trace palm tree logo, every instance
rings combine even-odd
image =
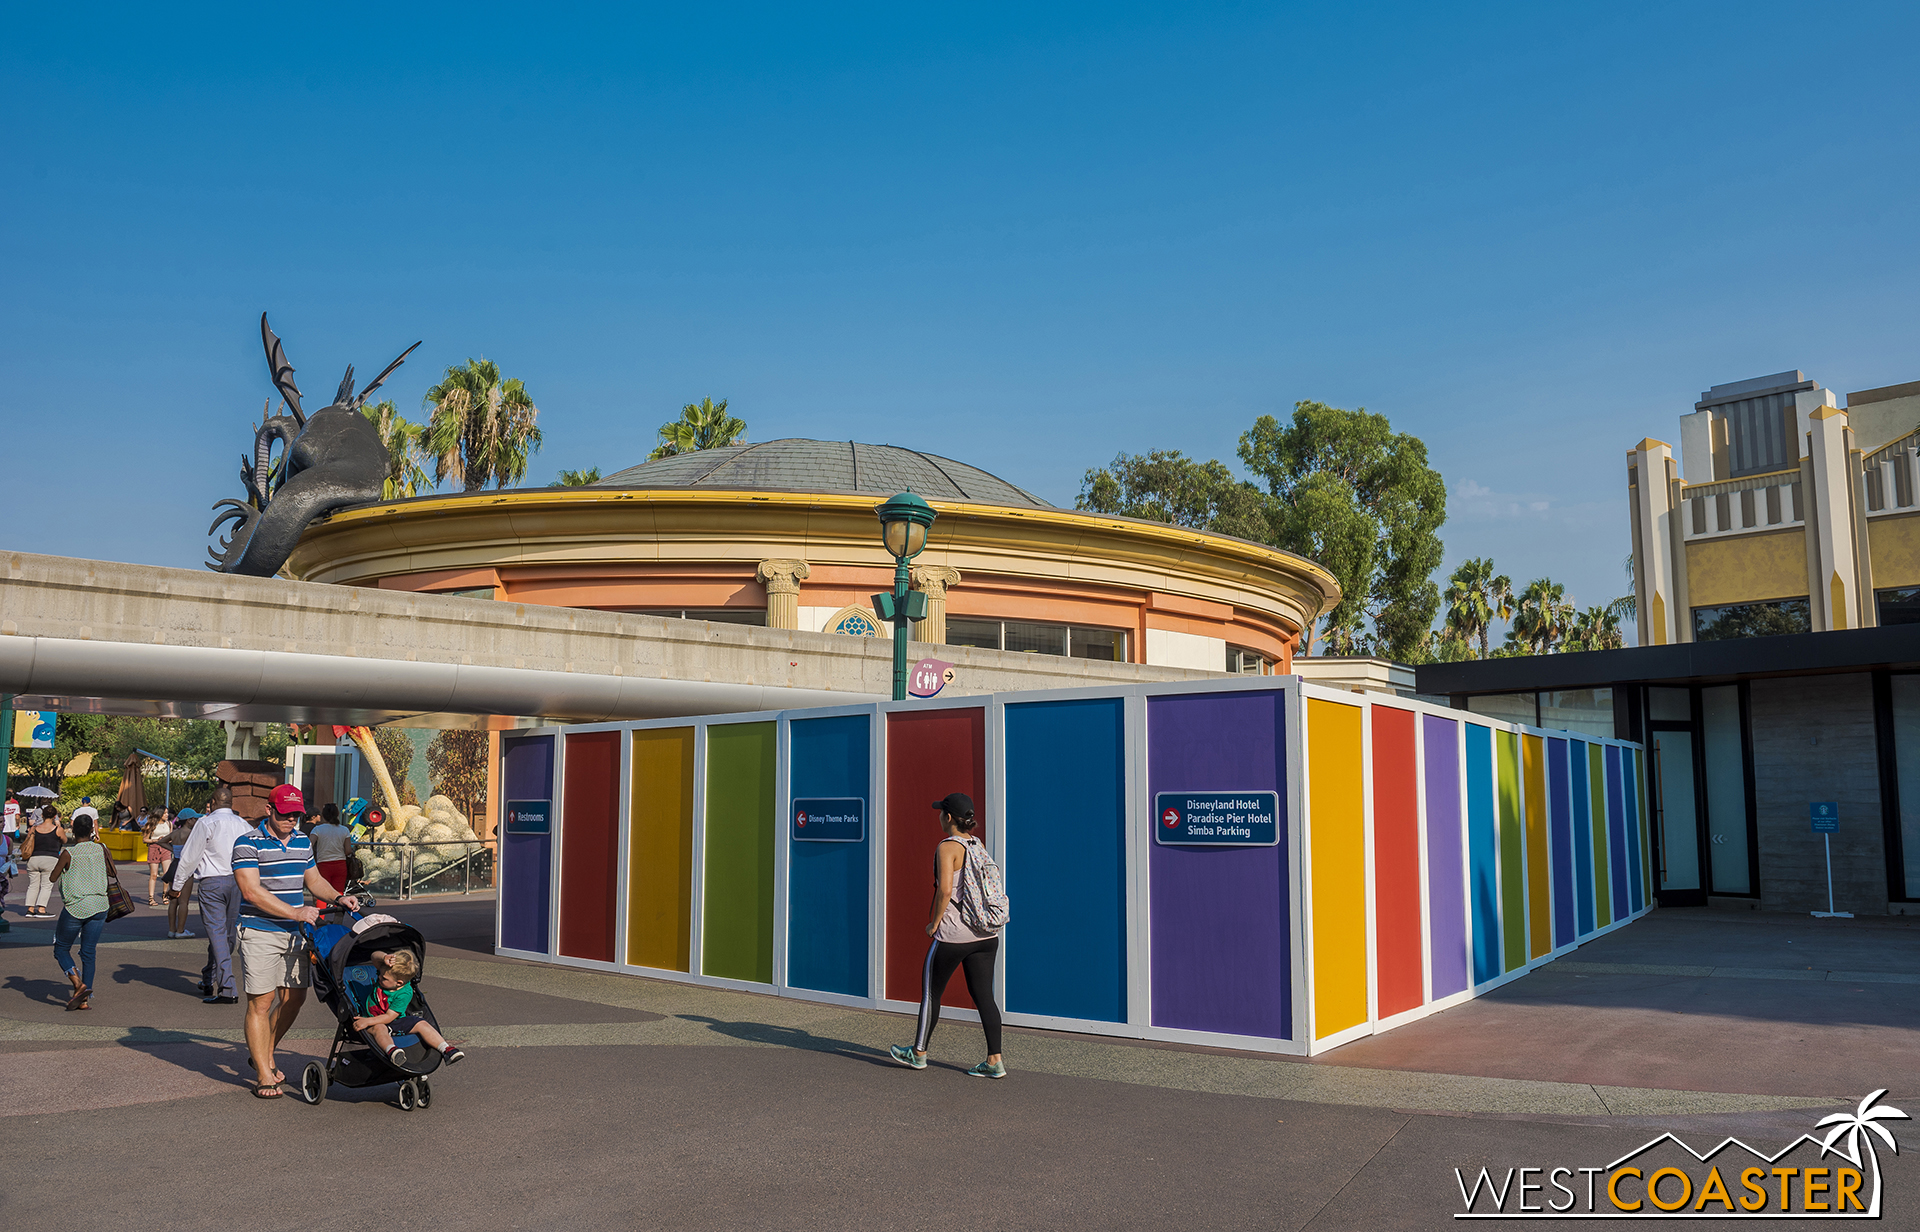
[[[1822,1155],[1833,1153],[1845,1158],[1856,1167],[1862,1167],[1861,1151],[1863,1143],[1871,1166],[1875,1212],[1879,1206],[1880,1174],[1875,1146],[1870,1135],[1878,1136],[1897,1155],[1898,1149],[1894,1136],[1881,1122],[1896,1119],[1910,1119],[1905,1112],[1890,1106],[1873,1106],[1887,1093],[1884,1088],[1873,1092],[1863,1099],[1854,1112],[1831,1114],[1818,1121],[1815,1128],[1832,1127],[1822,1143]],[[1844,1137],[1847,1141],[1844,1149],[1834,1145]]]

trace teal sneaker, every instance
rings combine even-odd
[[[923,1070],[928,1067],[926,1057],[915,1053],[913,1049],[907,1046],[895,1045],[890,1047],[890,1056],[897,1063],[912,1069]]]
[[[1007,1075],[1007,1071],[1003,1063],[996,1063],[985,1061],[967,1071],[968,1076],[973,1076],[994,1079],[1004,1079]]]

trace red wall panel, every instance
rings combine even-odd
[[[1375,920],[1379,1017],[1414,1009],[1424,1003],[1421,913],[1419,824],[1414,713],[1376,704],[1372,709],[1372,772],[1375,864]]]
[[[562,792],[562,825],[558,952],[563,956],[614,961],[618,855],[618,790],[621,732],[600,732],[566,736]]]
[[[887,811],[885,935],[885,997],[918,1003],[920,997],[923,966],[930,941],[924,932],[934,889],[935,850],[943,835],[933,803],[956,790],[972,796],[981,828],[985,826],[985,708],[969,707],[896,712],[887,716],[886,751]],[[962,978],[956,973],[941,1004],[972,1009]]]

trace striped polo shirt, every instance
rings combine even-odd
[[[296,827],[286,840],[272,836],[264,820],[258,827],[239,836],[233,843],[231,866],[235,873],[245,869],[257,870],[263,888],[291,907],[305,906],[303,886],[306,871],[315,866],[309,838]],[[298,922],[264,914],[250,901],[243,901],[239,923],[242,928],[269,929],[289,932],[297,930]]]

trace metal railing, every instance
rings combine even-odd
[[[360,843],[354,851],[364,868],[363,883],[377,895],[404,900],[425,893],[467,893],[493,885],[496,849],[495,840],[441,842]]]

